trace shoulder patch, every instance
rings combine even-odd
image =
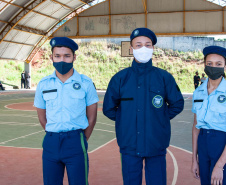
[[[176,85],[178,91],[180,92],[180,89],[178,85]]]
[[[95,90],[96,88],[96,87],[94,83],[93,83]]]

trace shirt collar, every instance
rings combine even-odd
[[[82,82],[80,74],[74,69],[73,70],[73,75],[68,79],[67,79],[65,83],[67,83],[73,81]],[[50,76],[50,78],[54,78],[59,80],[59,79],[56,75],[56,71],[54,71]]]
[[[200,91],[204,91],[204,93],[208,94],[207,90],[208,78],[203,82],[203,84],[199,86],[197,90]]]
[[[226,81],[222,76],[222,79],[219,85],[216,90],[216,91],[225,92],[226,92]]]
[[[226,92],[226,81],[222,76],[222,79],[219,85],[216,90],[216,91],[225,92]],[[203,83],[201,86],[199,86],[198,90],[200,91],[204,91],[205,92],[206,91],[207,93],[207,86],[209,78],[207,78]]]

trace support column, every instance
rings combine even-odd
[[[29,72],[30,76],[31,76],[31,63],[24,62],[24,70],[26,74],[26,78]],[[30,88],[31,86],[31,78],[30,79]],[[27,81],[26,82],[27,84]]]

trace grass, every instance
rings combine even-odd
[[[108,43],[105,41],[98,42],[96,41],[92,41],[89,43],[85,43],[78,40],[79,48],[76,52],[77,58],[74,63],[74,67],[78,72],[86,75],[90,77],[94,82],[98,90],[99,89],[106,89],[109,82],[112,76],[120,70],[126,67],[130,66],[133,59],[129,57],[121,57],[121,46],[112,43]],[[196,71],[203,74],[204,67],[202,62],[203,60],[203,56],[201,51],[189,52],[184,52],[169,50],[165,49],[155,48],[153,58],[153,65],[166,70],[171,73],[174,77],[180,88],[182,92],[194,92],[193,77]],[[51,52],[50,44],[46,43],[42,48],[43,53],[40,59],[32,62],[32,71],[31,75],[32,81],[32,87],[36,86],[41,79],[46,76],[53,73],[54,69],[50,58]],[[0,80],[10,84],[16,85],[20,87],[20,75],[24,69],[24,65],[23,62],[11,61],[0,61]]]

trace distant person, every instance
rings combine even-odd
[[[5,90],[5,88],[3,86],[2,82],[0,80],[0,86],[1,90]]]
[[[199,77],[198,73],[197,71],[194,77],[194,85],[195,89],[199,86],[200,76]]]
[[[21,74],[21,90],[24,86],[24,90],[26,87],[26,75],[24,70]]]
[[[192,111],[194,114],[194,122],[192,132],[192,165],[191,170],[194,177],[201,180],[201,185],[226,185],[226,115],[226,80],[222,77],[226,68],[226,49],[222,47],[216,46],[210,46],[203,49],[204,58],[204,62],[205,68],[204,70],[208,77],[201,86],[196,89],[193,94],[193,102]]]
[[[202,73],[201,84],[200,84],[201,86],[202,82],[203,84],[206,79],[205,75],[206,74]]]
[[[27,89],[30,89],[30,79],[31,81],[30,73],[28,73],[28,75],[26,77],[26,81]]]
[[[55,69],[54,73],[41,79],[37,87],[35,95],[34,105],[37,109],[38,117],[41,125],[46,132],[43,142],[43,153],[42,157],[43,163],[43,173],[44,185],[63,185],[63,181],[65,169],[66,168],[69,184],[70,185],[88,185],[88,154],[87,152],[88,146],[87,142],[91,135],[94,127],[96,123],[98,95],[91,79],[83,74],[79,74],[73,67],[73,62],[75,61],[76,57],[75,51],[78,49],[78,45],[73,40],[66,37],[55,37],[51,39],[50,44],[52,47],[52,53],[51,58]]]
[[[126,68],[115,74],[110,81],[104,98],[103,109],[104,115],[115,122],[117,142],[120,148],[123,179],[124,185],[142,185],[142,180],[143,162],[145,162],[145,177],[147,185],[166,185],[167,181],[166,174],[166,149],[169,145],[171,132],[170,120],[172,119],[182,111],[184,106],[184,100],[179,88],[171,74],[166,71],[152,65],[152,57],[154,46],[157,42],[157,38],[154,32],[146,28],[136,28],[130,36],[131,45],[129,49],[133,52],[134,58],[132,63],[132,67]]]

